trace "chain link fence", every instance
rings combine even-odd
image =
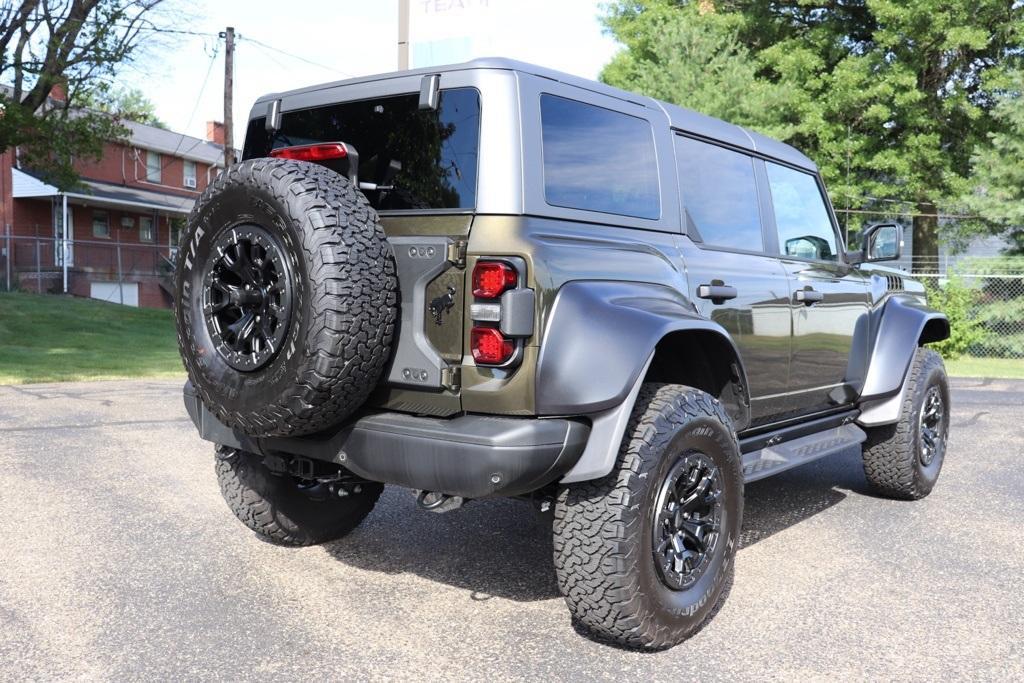
[[[135,306],[170,307],[170,288],[177,248],[166,244],[162,245],[99,239],[65,241],[51,237],[28,237],[9,235],[0,237],[0,290],[38,293],[70,293],[75,295]]]

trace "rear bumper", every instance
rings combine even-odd
[[[590,429],[586,423],[563,419],[514,418],[468,415],[448,419],[421,417],[391,412],[370,413],[336,429],[310,436],[254,438],[244,435],[223,424],[204,406],[190,383],[185,383],[184,394],[186,409],[203,439],[232,447],[263,454],[289,454],[338,463],[359,476],[369,480],[472,498],[519,495],[536,490],[556,480],[576,463],[586,444]]]

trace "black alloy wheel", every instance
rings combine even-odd
[[[939,385],[931,385],[928,390],[922,403],[919,418],[919,458],[922,466],[926,467],[930,466],[937,456],[941,457],[944,451],[946,431],[945,409],[941,391]]]
[[[695,584],[705,572],[713,556],[721,534],[722,508],[722,477],[719,469],[708,456],[697,451],[689,451],[679,456],[662,483],[653,512],[654,516],[652,542],[655,565],[664,584],[672,590],[686,590]]]
[[[226,363],[237,370],[254,371],[266,365],[279,350],[287,332],[292,304],[292,290],[287,262],[277,241],[264,229],[254,225],[243,225],[224,231],[213,244],[212,259],[205,273],[203,311],[209,333],[217,352]]]

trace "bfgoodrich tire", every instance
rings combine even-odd
[[[253,159],[232,167],[220,175],[198,200],[183,235],[176,276],[176,321],[180,350],[188,375],[205,405],[224,423],[252,436],[290,436],[316,432],[338,422],[362,405],[379,380],[390,355],[397,310],[397,283],[393,255],[373,208],[346,178],[316,164],[280,159]]]
[[[633,648],[662,649],[679,643],[697,631],[719,603],[730,580],[742,520],[743,492],[740,451],[728,417],[719,401],[699,390],[672,384],[644,384],[638,396],[615,467],[606,478],[563,487],[556,503],[554,525],[554,559],[559,586],[577,623],[596,637]]]
[[[937,481],[944,461],[948,435],[950,408],[950,396],[947,376],[941,356],[930,348],[918,347],[911,364],[898,423],[867,429],[868,437],[863,450],[863,461],[866,478],[874,490],[881,495],[895,499],[914,500],[928,496]]]
[[[340,538],[354,529],[372,510],[383,489],[383,485],[376,483],[364,483],[344,489],[346,496],[338,496],[338,489],[314,482],[303,482],[292,477],[271,472],[257,455],[220,446],[217,450],[216,473],[221,492],[230,509],[240,521],[263,538],[282,545],[306,546]]]

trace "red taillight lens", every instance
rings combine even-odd
[[[513,341],[505,338],[497,328],[476,326],[471,330],[471,348],[474,361],[481,364],[499,365],[509,360],[515,351],[515,346]]]
[[[518,274],[514,268],[507,263],[494,261],[480,261],[474,267],[472,279],[473,293],[477,298],[492,299],[496,298],[509,289],[515,287],[518,281]]]
[[[344,145],[340,143],[323,143],[307,145],[286,147],[275,149],[270,152],[270,157],[316,162],[347,157],[347,151]]]

